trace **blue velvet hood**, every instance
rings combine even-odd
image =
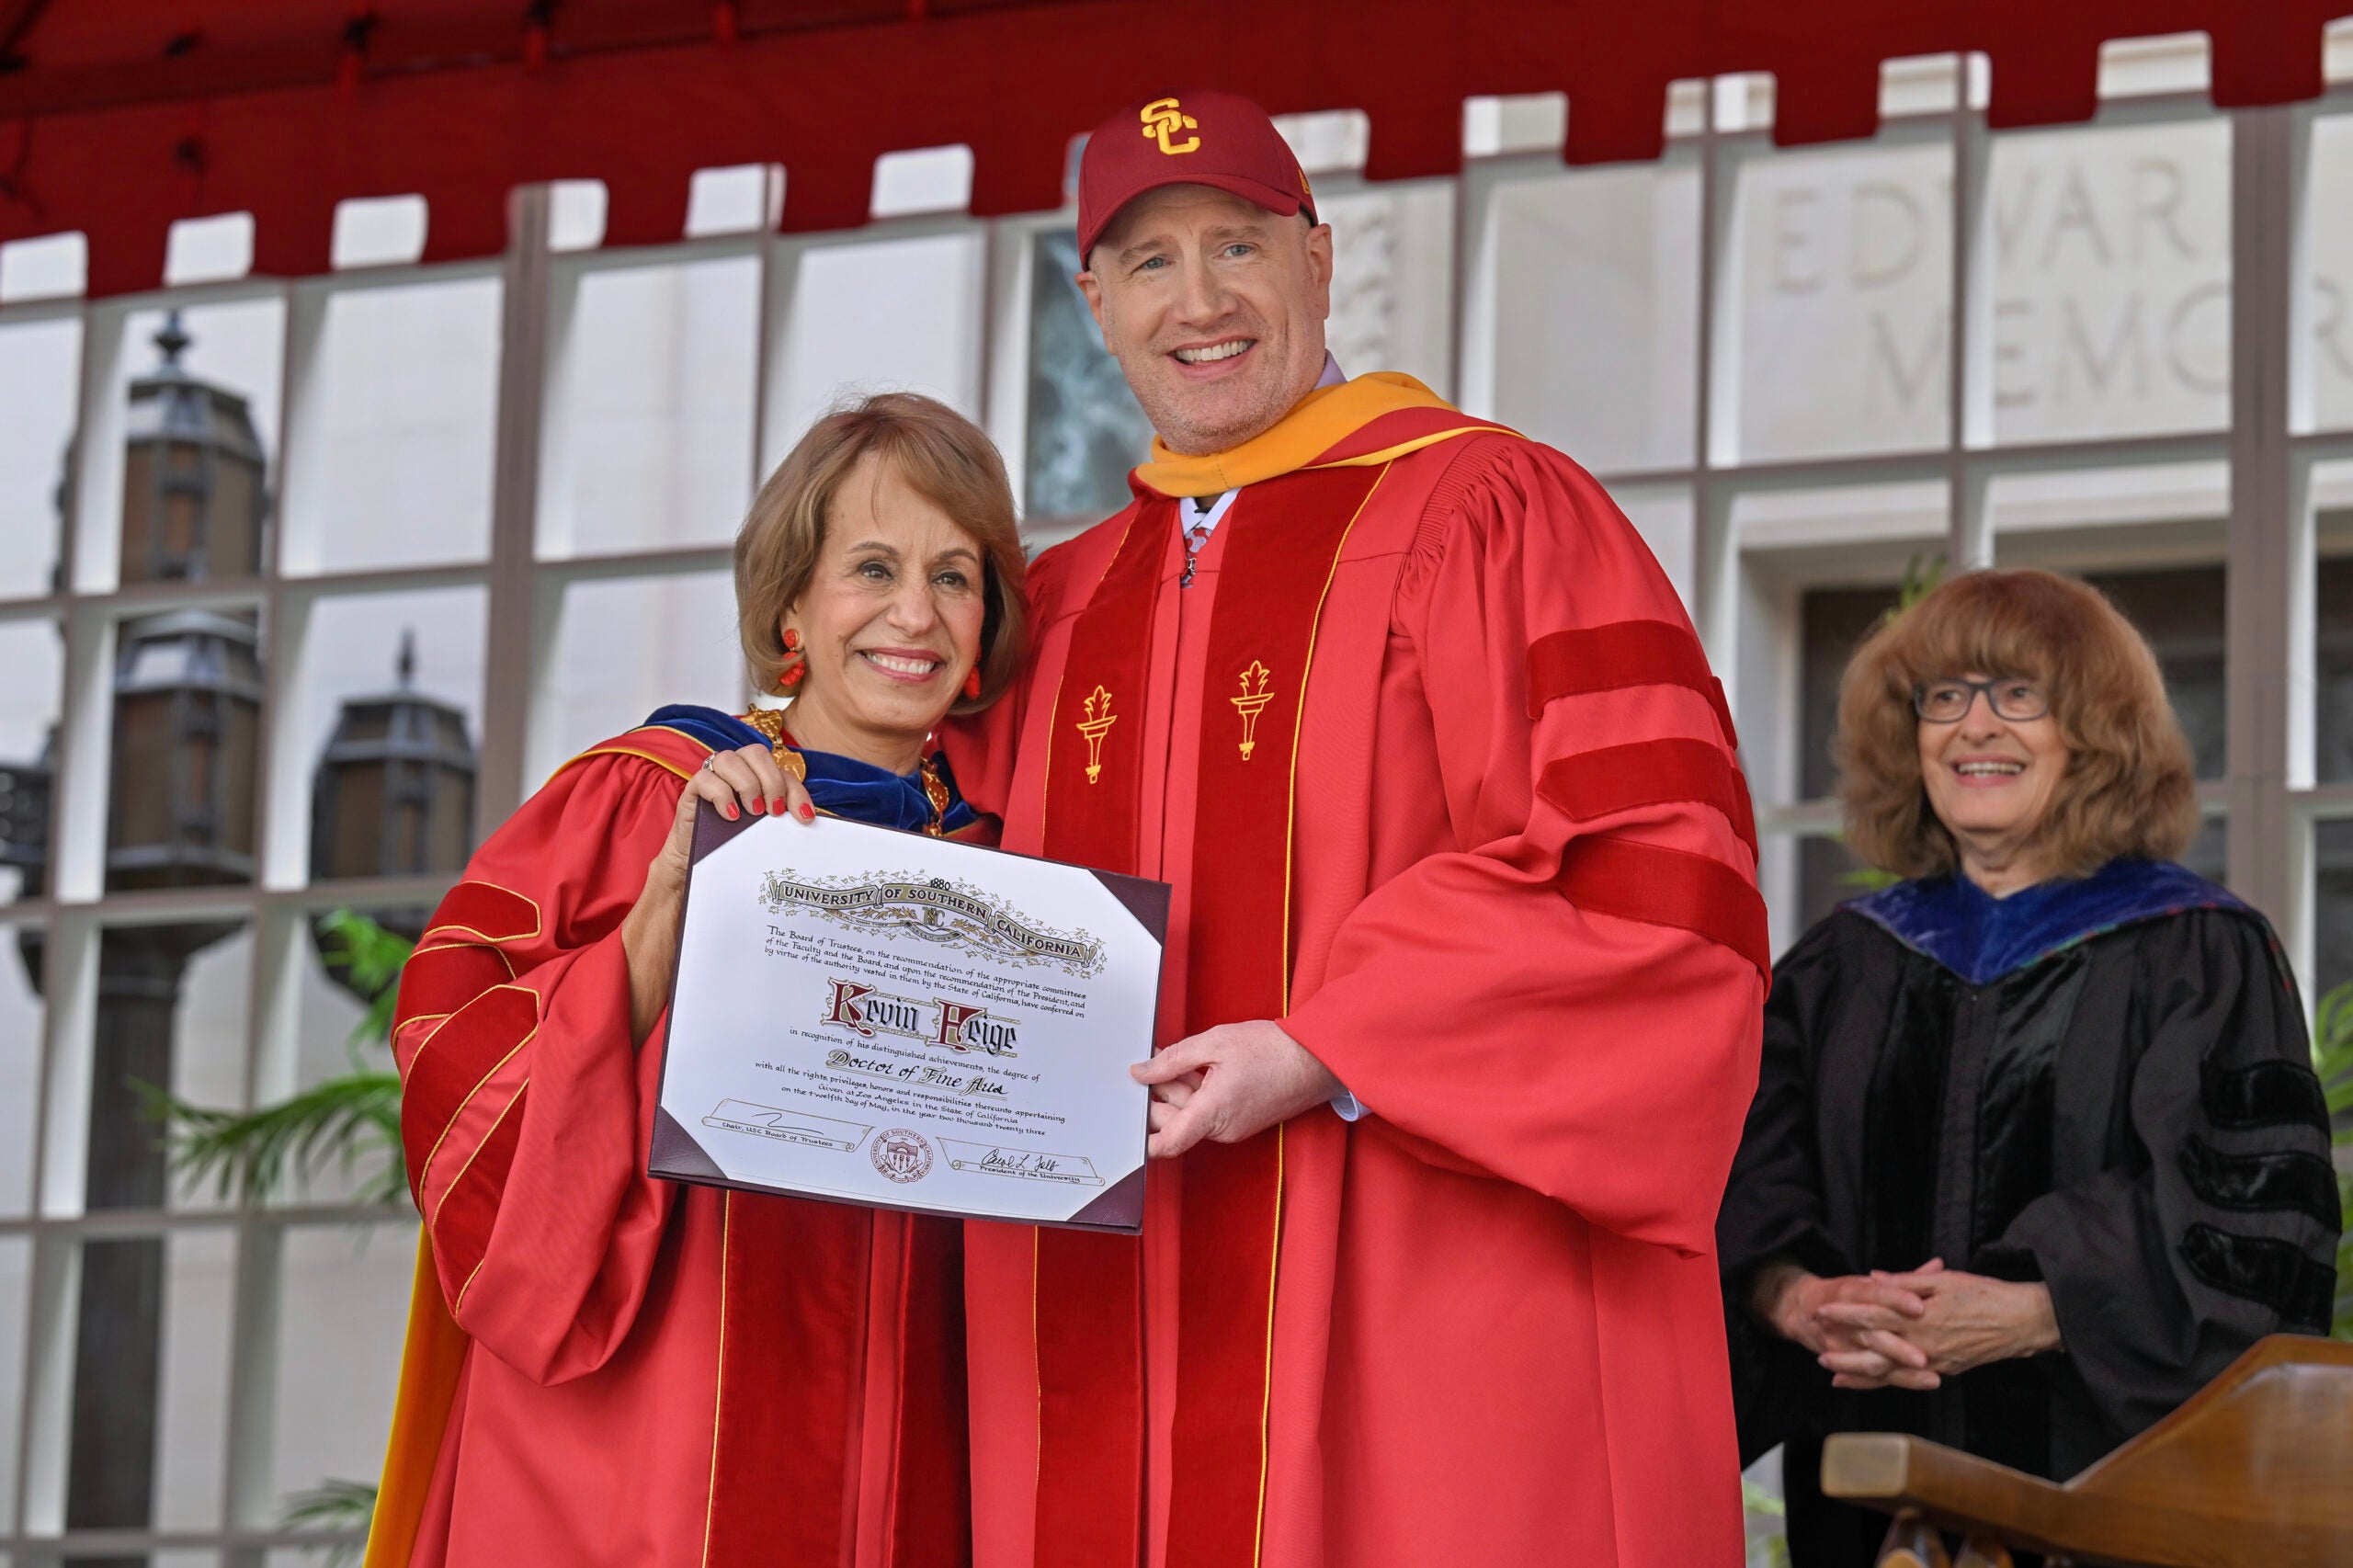
[[[2252,915],[2247,906],[2226,891],[2177,863],[2120,858],[2086,878],[2050,881],[1997,900],[1960,875],[1905,881],[1840,906],[1880,926],[1904,945],[1933,960],[1972,985],[1984,985],[2084,941],[2126,926],[2194,909],[2220,909]]]
[[[931,824],[932,812],[920,770],[905,775],[836,754],[795,747],[806,766],[805,786],[817,808],[849,820],[908,831],[920,831]],[[645,727],[665,727],[688,735],[718,752],[769,744],[767,737],[745,721],[714,709],[693,705],[671,705],[659,709],[644,721]],[[977,812],[961,795],[944,754],[935,754],[932,761],[951,799],[939,825],[943,833],[953,834],[975,822]]]

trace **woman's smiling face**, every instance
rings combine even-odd
[[[870,453],[850,471],[835,493],[820,555],[807,589],[783,618],[783,628],[798,634],[807,665],[788,720],[797,740],[904,772],[910,769],[980,657],[985,615],[984,561],[981,545],[938,506],[906,483],[894,468]]]
[[[1939,723],[1920,718],[1917,731],[1921,773],[1932,811],[1957,841],[1965,865],[1990,858],[2005,862],[2033,845],[2068,765],[2070,749],[2047,707],[2037,718],[2016,721],[1998,714],[1987,691],[1968,691],[1968,707],[1957,721]],[[2034,681],[2005,679],[1995,688],[2035,687]],[[1955,679],[1984,683],[1986,676],[1973,673]]]

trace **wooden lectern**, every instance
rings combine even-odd
[[[2261,1568],[2353,1564],[2353,1345],[2304,1336],[2267,1336],[2173,1414],[2063,1485],[1913,1437],[1893,1433],[1831,1436],[1824,1448],[1822,1482],[1824,1494],[1896,1515],[1881,1568],[2004,1568],[2009,1548],[2043,1552],[2052,1562],[2133,1568]],[[1967,1540],[1959,1562],[1949,1562],[1939,1528]]]

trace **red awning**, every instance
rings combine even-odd
[[[972,211],[984,215],[1057,207],[1068,141],[1127,102],[1211,83],[1252,95],[1277,113],[1348,108],[1370,116],[1370,178],[1439,176],[1461,165],[1462,99],[1472,95],[1566,92],[1570,163],[1646,158],[1658,153],[1669,82],[1751,70],[1777,75],[1775,139],[1788,145],[1869,135],[1875,126],[1881,62],[1968,50],[1990,55],[1995,127],[2079,121],[2094,114],[2098,47],[2109,39],[2204,30],[2212,40],[2214,102],[2225,108],[2290,103],[2322,92],[2322,29],[2353,0],[1568,0],[1517,6],[1452,0],[363,0],[347,8],[304,0],[0,0],[0,241],[78,230],[87,236],[91,295],[156,287],[173,221],[243,210],[255,216],[256,271],[290,277],[327,269],[334,208],[344,198],[422,194],[429,204],[427,261],[489,255],[505,246],[506,192],[528,181],[596,177],[608,187],[607,244],[662,243],[680,236],[694,170],[775,162],[788,170],[782,226],[794,232],[850,228],[867,221],[875,158],[892,151],[961,143],[973,151]]]

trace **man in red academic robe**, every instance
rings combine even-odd
[[[1142,1240],[982,1223],[967,1232],[977,1562],[983,1568],[1211,1568],[1464,1564],[1711,1568],[1741,1560],[1741,1508],[1711,1226],[1755,1081],[1768,957],[1751,819],[1722,696],[1669,583],[1601,488],[1563,454],[1458,411],[1400,374],[1341,380],[1324,349],[1333,252],[1304,172],[1256,105],[1208,92],[1155,100],[1095,132],[1080,176],[1081,285],[1159,438],[1124,512],[1038,561],[1030,577],[1038,645],[1025,690],[949,746],[976,804],[1004,814],[1006,847],[1169,880],[1176,892],[1152,1111],[1154,1173]]]

